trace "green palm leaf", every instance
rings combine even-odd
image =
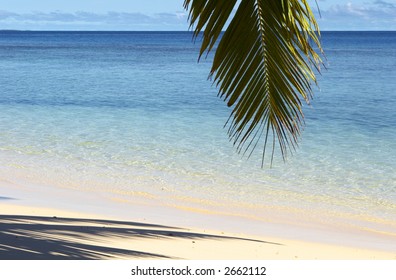
[[[211,51],[219,40],[210,74],[219,90],[219,94],[233,110],[227,124],[229,128],[228,133],[239,151],[253,151],[264,134],[262,159],[264,160],[266,147],[270,137],[272,138],[272,160],[276,144],[278,142],[283,158],[296,147],[303,122],[302,99],[308,103],[312,95],[311,81],[317,82],[312,68],[319,69],[321,48],[319,38],[319,29],[307,1],[301,0],[242,0],[225,32],[221,33],[237,4],[237,0],[185,0],[184,7],[190,11],[190,20],[196,38],[203,31],[203,38],[200,55]]]

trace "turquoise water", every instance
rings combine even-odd
[[[238,212],[263,207],[282,207],[296,210],[325,212],[334,217],[345,215],[369,220],[373,217],[390,223],[396,220],[396,32],[324,32],[322,39],[327,58],[326,69],[319,78],[319,88],[315,88],[315,96],[311,106],[305,106],[306,124],[298,150],[284,162],[278,154],[271,169],[268,161],[262,170],[260,149],[249,159],[239,156],[228,139],[223,126],[231,110],[216,97],[217,91],[207,79],[212,57],[197,63],[199,43],[193,44],[191,33],[100,32],[0,32],[0,178],[12,181],[19,180],[51,186],[101,192],[108,197],[132,201],[135,195],[169,205],[233,212],[223,206],[232,205]],[[262,213],[256,212],[250,214],[259,218]]]

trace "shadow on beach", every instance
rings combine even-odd
[[[0,196],[0,200],[14,200],[14,198],[8,197],[6,197]]]
[[[163,255],[149,252],[129,250],[116,247],[112,245],[108,238],[122,239],[132,243],[138,239],[182,239],[201,240],[205,239],[220,240],[237,240],[282,245],[258,240],[216,235],[195,233],[181,228],[174,228],[161,225],[119,221],[91,219],[84,219],[15,215],[0,215],[0,259],[15,260],[30,260],[39,259],[43,260],[56,259],[95,259],[126,258],[135,259],[139,258],[162,259],[175,258],[171,256]]]

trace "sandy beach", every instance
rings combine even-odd
[[[0,259],[204,259],[208,260],[223,259],[264,259],[279,260],[306,259],[310,260],[321,259],[360,259],[375,260],[396,259],[396,252],[391,244],[394,236],[368,235],[354,236],[340,228],[326,233],[312,228],[296,228],[291,225],[277,225],[227,216],[213,215],[163,207],[150,207],[138,204],[126,206],[113,201],[111,211],[105,200],[92,194],[67,190],[58,190],[44,194],[44,190],[30,186],[30,190],[25,186],[1,181],[3,192],[7,194],[0,197]],[[252,234],[255,226],[270,234]],[[112,211],[118,208],[123,210],[125,215]],[[315,242],[307,240],[310,236]]]

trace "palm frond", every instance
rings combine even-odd
[[[322,51],[319,39],[319,29],[308,3],[304,0],[242,0],[225,32],[220,36],[237,3],[237,0],[185,0],[184,7],[190,11],[190,22],[194,29],[194,36],[198,36],[203,30],[203,38],[200,55],[213,49],[217,41],[219,41],[215,54],[210,74],[219,90],[219,95],[233,108],[228,123],[228,133],[239,152],[253,151],[264,134],[263,149],[263,161],[268,140],[272,136],[272,157],[277,142],[284,160],[288,151],[295,149],[304,121],[302,109],[302,99],[308,103],[312,96],[311,82],[317,82],[313,68],[319,69]]]

